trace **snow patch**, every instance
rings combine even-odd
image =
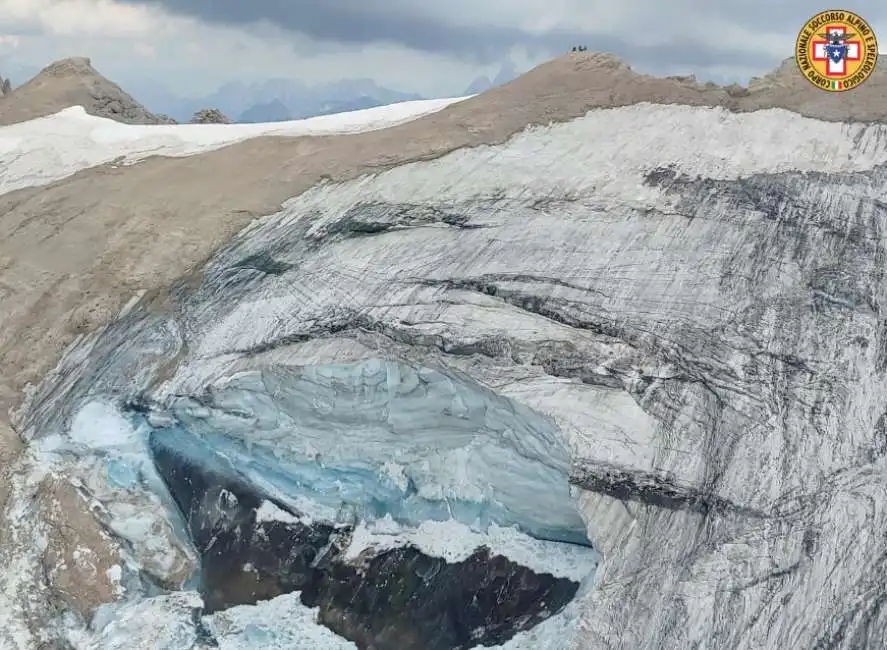
[[[130,164],[154,155],[177,157],[198,154],[259,136],[299,136],[365,132],[393,126],[436,112],[467,97],[413,101],[343,113],[283,122],[251,124],[130,125],[90,115],[80,106],[68,108],[53,115],[21,123],[0,127],[0,194],[61,179],[83,169],[119,160],[123,164]]]
[[[139,443],[139,437],[134,428],[126,418],[113,405],[99,401],[87,402],[75,415],[70,426],[69,438],[76,443],[94,451],[107,450],[124,447],[130,447]]]
[[[115,564],[106,571],[106,574],[108,578],[115,587],[115,592],[118,596],[122,596],[126,590],[124,586],[121,583],[123,573],[120,565]]]
[[[306,608],[301,602],[299,592],[294,592],[254,605],[238,606],[204,618],[207,628],[215,635],[221,650],[357,650],[357,646],[317,623],[317,609]]]
[[[444,559],[448,564],[464,561],[481,547],[487,547],[493,555],[501,555],[538,573],[545,573],[579,582],[584,580],[595,570],[600,556],[591,548],[568,544],[547,542],[533,538],[512,527],[502,527],[492,524],[485,533],[475,531],[466,525],[454,520],[425,522],[414,529],[398,525],[391,517],[387,517],[371,522],[362,522],[355,528],[351,543],[346,551],[345,559],[354,560],[367,549],[378,551],[412,545],[427,555]]]
[[[270,501],[264,500],[261,505],[256,511],[256,523],[267,522],[281,522],[289,524],[307,523],[301,518],[293,515],[283,510]]]

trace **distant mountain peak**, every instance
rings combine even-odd
[[[464,92],[465,95],[473,95],[482,93],[492,88],[508,83],[513,80],[518,76],[518,72],[514,63],[509,60],[507,60],[502,63],[499,71],[491,82],[489,77],[485,75],[480,76],[470,83]]]
[[[499,71],[492,81],[492,85],[495,86],[503,85],[512,81],[519,75],[515,65],[512,61],[508,60],[503,62]]]
[[[247,109],[241,114],[237,120],[240,123],[262,123],[286,121],[293,119],[289,110],[279,99],[275,98],[270,101],[256,104]]]
[[[380,86],[370,79],[341,79],[320,83],[310,84],[298,79],[272,78],[261,80],[241,80],[225,83],[210,94],[196,97],[185,97],[172,92],[161,83],[133,80],[134,87],[138,88],[138,95],[153,111],[166,114],[187,123],[195,112],[205,107],[215,107],[238,122],[249,123],[282,121],[305,118],[327,113],[422,99],[421,95],[397,91]]]
[[[463,94],[466,95],[472,95],[479,94],[488,90],[494,85],[488,76],[482,75],[473,80],[465,90]]]

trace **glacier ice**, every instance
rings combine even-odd
[[[68,640],[75,650],[130,650],[135,647],[156,650],[207,650],[212,647],[221,650],[357,650],[357,645],[334,634],[316,621],[317,611],[302,605],[296,592],[252,605],[242,605],[208,616],[198,617],[202,602],[196,592],[182,592],[101,609],[92,630],[69,632]],[[489,650],[564,650],[578,612],[574,603],[563,612],[501,645],[491,646]]]
[[[252,606],[238,606],[206,618],[207,627],[218,640],[220,650],[323,650],[357,650],[356,644],[337,636],[316,622],[316,612],[303,606],[298,599],[298,594],[292,593]]]
[[[884,189],[887,185],[885,126],[818,122],[777,110],[738,116],[718,109],[642,106],[593,113],[571,124],[535,129],[501,146],[482,147],[345,183],[320,186],[254,224],[211,260],[201,276],[170,290],[165,302],[145,296],[105,331],[80,340],[33,400],[25,421],[29,436],[56,434],[83,404],[107,394],[122,401],[146,398],[154,410],[134,417],[135,431],[176,430],[239,464],[254,433],[259,466],[241,465],[281,506],[328,517],[350,490],[369,488],[376,499],[355,503],[371,520],[360,533],[374,543],[428,543],[435,524],[463,525],[463,534],[502,539],[497,528],[478,525],[497,516],[557,537],[574,530],[561,506],[524,521],[520,502],[452,471],[443,460],[503,438],[496,424],[479,439],[443,450],[437,462],[414,447],[403,464],[372,451],[367,459],[329,439],[311,449],[272,441],[302,417],[287,389],[296,385],[316,392],[318,414],[345,404],[340,424],[377,416],[360,431],[393,441],[398,412],[387,412],[387,379],[362,394],[363,374],[340,403],[309,384],[352,380],[355,368],[394,361],[415,369],[430,368],[455,385],[484,385],[495,396],[484,405],[526,405],[543,421],[527,441],[563,435],[566,452],[534,466],[533,447],[511,446],[510,457],[545,483],[561,470],[570,472],[586,529],[604,556],[592,588],[570,612],[529,631],[530,636],[568,622],[557,648],[681,648],[719,644],[734,649],[835,647],[845,650],[876,645],[885,628],[883,565],[885,420]],[[110,481],[106,466],[81,460],[69,467],[103,503],[151,501]],[[444,443],[468,440],[458,413],[477,414],[475,397],[454,402]],[[459,493],[456,522],[420,522]],[[306,473],[300,486],[265,471],[271,465]],[[338,481],[336,496],[324,504],[308,497]],[[137,460],[110,450],[133,469]]]
[[[68,640],[75,650],[131,650],[135,648],[157,650],[264,650],[356,650],[357,646],[337,636],[315,621],[316,612],[300,604],[297,593],[288,594],[253,606],[240,606],[209,616],[201,615],[203,603],[197,592],[183,591],[123,604],[103,607],[98,613],[91,629],[68,632]]]
[[[197,593],[184,591],[121,605],[107,605],[98,610],[94,618],[91,630],[71,629],[68,633],[67,642],[77,650],[131,650],[135,648],[151,648],[155,650],[201,650],[199,630],[195,625],[194,618],[200,612],[202,601]]]
[[[569,456],[554,422],[465,378],[390,361],[368,360],[359,363],[276,369],[236,375],[196,396],[177,399],[165,410],[178,424],[159,431],[171,447],[180,444],[202,445],[225,456],[238,472],[299,512],[311,503],[309,514],[331,522],[345,505],[360,522],[387,516],[415,526],[426,521],[455,520],[484,531],[492,525],[517,527],[536,538],[587,545],[585,527],[568,489]]]

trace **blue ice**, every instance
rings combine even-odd
[[[558,428],[550,419],[463,376],[386,361],[372,360],[359,363],[296,368],[278,367],[239,375],[195,398],[179,398],[168,409],[176,424],[154,432],[163,445],[235,473],[295,510],[330,519],[345,509],[354,517],[368,521],[389,515],[402,524],[417,525],[426,520],[455,519],[479,531],[491,525],[514,526],[539,539],[588,544],[584,525],[570,494],[568,480],[569,457]]]
[[[107,463],[107,473],[109,483],[114,487],[128,489],[135,487],[138,483],[139,477],[138,472],[130,465],[123,460],[118,458],[112,458]]]

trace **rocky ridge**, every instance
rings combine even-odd
[[[191,123],[196,124],[228,124],[232,123],[232,119],[222,113],[219,109],[212,108],[198,110],[191,119]]]
[[[0,125],[11,124],[49,115],[69,107],[78,105],[83,106],[87,113],[129,124],[156,124],[175,123],[169,118],[152,114],[116,84],[103,77],[92,65],[90,59],[83,57],[74,57],[53,62],[31,80],[5,94],[0,102]]]

